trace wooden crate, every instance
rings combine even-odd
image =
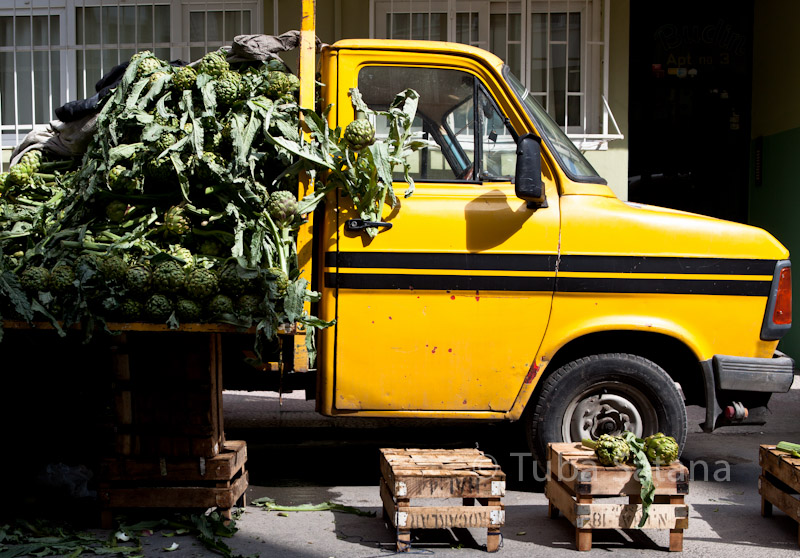
[[[774,445],[761,445],[759,449],[759,463],[763,470],[758,482],[758,487],[761,498],[761,516],[771,518],[773,505],[778,507],[782,511],[798,523],[798,542],[800,546],[800,500],[797,495],[800,491],[800,459],[796,458],[785,452],[777,450]]]
[[[504,523],[504,507],[500,500],[505,494],[505,475],[499,466],[477,449],[396,449],[382,448],[380,466],[382,475],[380,489],[384,515],[397,530],[397,552],[410,550],[411,529],[474,528],[487,528],[487,551],[494,552],[500,548],[500,528]],[[424,506],[412,505],[412,499],[438,499],[443,498],[462,498],[462,506]],[[480,507],[475,506],[476,501],[480,503]]]
[[[103,528],[111,528],[113,510],[135,508],[161,508],[202,509],[216,508],[229,518],[230,511],[244,495],[248,485],[248,476],[245,466],[247,458],[247,450],[245,441],[227,441],[218,455],[211,458],[195,457],[173,458],[121,457],[107,458],[102,461],[99,483],[99,492],[102,509],[101,521]]]
[[[112,365],[114,377],[114,450],[116,454],[127,456],[189,457],[212,457],[218,454],[225,440],[223,427],[222,390],[221,337],[219,332],[130,332],[120,334],[112,348]]]
[[[550,517],[557,517],[560,511],[576,527],[576,546],[581,552],[592,548],[592,530],[597,529],[637,529],[642,513],[640,494],[641,485],[635,478],[635,468],[627,464],[610,467],[603,466],[595,459],[593,451],[584,447],[579,443],[558,443],[548,445],[548,466],[550,470],[544,492],[549,501],[548,509]],[[688,507],[683,500],[688,491],[688,469],[676,461],[669,466],[652,468],[656,499],[650,509],[650,516],[642,529],[670,529],[669,551],[681,551],[683,544],[683,530],[688,527]],[[608,497],[628,497],[628,503],[608,503]]]

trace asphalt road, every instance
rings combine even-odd
[[[288,395],[280,403],[274,395],[227,392],[224,401],[228,439],[246,439],[249,452],[250,500],[266,496],[285,506],[330,501],[378,513],[378,518],[333,512],[290,512],[285,516],[249,505],[238,521],[239,532],[228,542],[233,550],[244,555],[303,557],[354,557],[381,556],[394,552],[394,535],[380,519],[378,447],[478,447],[496,458],[508,476],[502,556],[575,556],[574,530],[566,519],[549,519],[542,484],[534,476],[534,460],[524,455],[527,450],[520,425],[403,426],[397,423],[334,421],[313,415],[313,404]],[[696,556],[726,556],[743,551],[749,556],[795,556],[798,550],[798,525],[777,509],[771,519],[760,516],[758,445],[773,444],[783,440],[800,441],[800,381],[789,393],[773,396],[771,421],[763,427],[734,427],[707,434],[697,426],[703,419],[701,408],[690,408],[690,434],[682,456],[691,474],[689,497],[690,517],[684,540],[684,552]],[[629,556],[662,556],[668,546],[668,532],[659,530],[595,531],[591,554],[614,554]],[[448,556],[484,556],[485,529],[415,531],[412,546],[414,553]],[[207,552],[191,545],[175,556],[204,556]],[[161,549],[155,536],[153,550],[145,555],[156,555]]]
[[[394,552],[394,534],[380,518],[378,454],[381,447],[477,447],[494,457],[508,475],[501,556],[576,556],[574,530],[566,519],[549,519],[542,481],[536,480],[534,462],[527,454],[522,425],[439,424],[325,419],[313,413],[313,402],[305,402],[300,393],[287,394],[280,400],[272,393],[225,392],[224,405],[227,438],[245,440],[248,446],[249,501],[266,496],[283,505],[332,502],[376,513],[377,518],[330,511],[276,513],[249,504],[237,521],[238,533],[226,542],[236,554],[244,556],[313,558],[385,556]],[[690,432],[682,457],[691,474],[688,502],[690,511],[689,526],[684,538],[684,552],[696,556],[726,556],[744,551],[747,556],[795,556],[798,550],[798,525],[777,509],[771,519],[760,517],[758,447],[784,440],[800,442],[800,380],[789,393],[773,396],[771,421],[763,427],[734,427],[707,434],[699,430],[703,409],[689,408]],[[663,556],[668,546],[668,532],[656,530],[595,531],[591,555]],[[486,531],[481,529],[415,531],[411,553],[440,556],[485,556]],[[164,548],[177,542],[178,549],[167,554],[171,558],[218,557],[189,536],[165,538],[158,532],[144,539],[144,557],[165,557]]]

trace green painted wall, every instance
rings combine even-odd
[[[610,108],[625,139],[609,142],[607,151],[585,152],[587,158],[599,173],[607,180],[609,185],[618,197],[626,201],[628,192],[628,98],[630,6],[629,0],[612,0],[610,10],[609,77],[609,91],[608,100]],[[613,125],[609,124],[609,132],[614,133]]]
[[[797,184],[800,171],[800,105],[795,97],[800,84],[800,74],[786,64],[796,50],[797,21],[800,16],[800,3],[795,0],[758,0],[755,5],[754,38],[752,133],[749,222],[769,231],[788,248],[796,260],[800,261],[800,223],[797,218],[797,209],[800,205],[800,189]],[[800,358],[800,320],[796,319],[794,327],[780,343],[779,348],[794,358]],[[761,143],[761,184],[756,186],[755,176],[756,146]],[[798,283],[795,279],[795,291]]]

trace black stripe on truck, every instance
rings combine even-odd
[[[723,279],[563,277],[528,277],[493,275],[430,275],[422,273],[385,274],[365,273],[342,273],[326,272],[324,285],[329,288],[388,290],[498,291],[588,293],[621,293],[642,294],[647,293],[752,296],[768,296],[770,292],[770,280],[729,280]],[[409,270],[429,269],[471,271],[555,271],[555,255],[550,255],[359,252],[328,252],[325,256],[325,266],[343,269],[357,269],[362,268]],[[558,267],[560,271],[592,273],[638,273],[740,275],[772,275],[776,261],[769,260],[659,257],[566,255],[562,257]]]
[[[512,291],[519,292],[550,292],[554,291],[568,293],[623,293],[642,294],[646,293],[751,296],[769,296],[770,281],[757,281],[669,279],[611,278],[560,278],[556,281],[554,277],[467,276],[451,275],[382,274],[358,273],[325,273],[325,286],[329,288],[368,290]]]
[[[483,270],[510,271],[555,271],[556,255],[528,254],[425,253],[393,252],[326,252],[325,257],[325,267],[353,268],[396,269]],[[633,256],[588,255],[562,255],[558,270],[567,272],[608,273],[712,274],[717,275],[772,275],[776,264],[774,260]]]

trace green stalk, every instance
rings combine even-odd
[[[62,240],[61,245],[67,248],[81,248],[86,249],[90,251],[95,251],[103,253],[107,251],[111,246],[111,244],[100,243],[92,242],[86,242],[72,241]]]

